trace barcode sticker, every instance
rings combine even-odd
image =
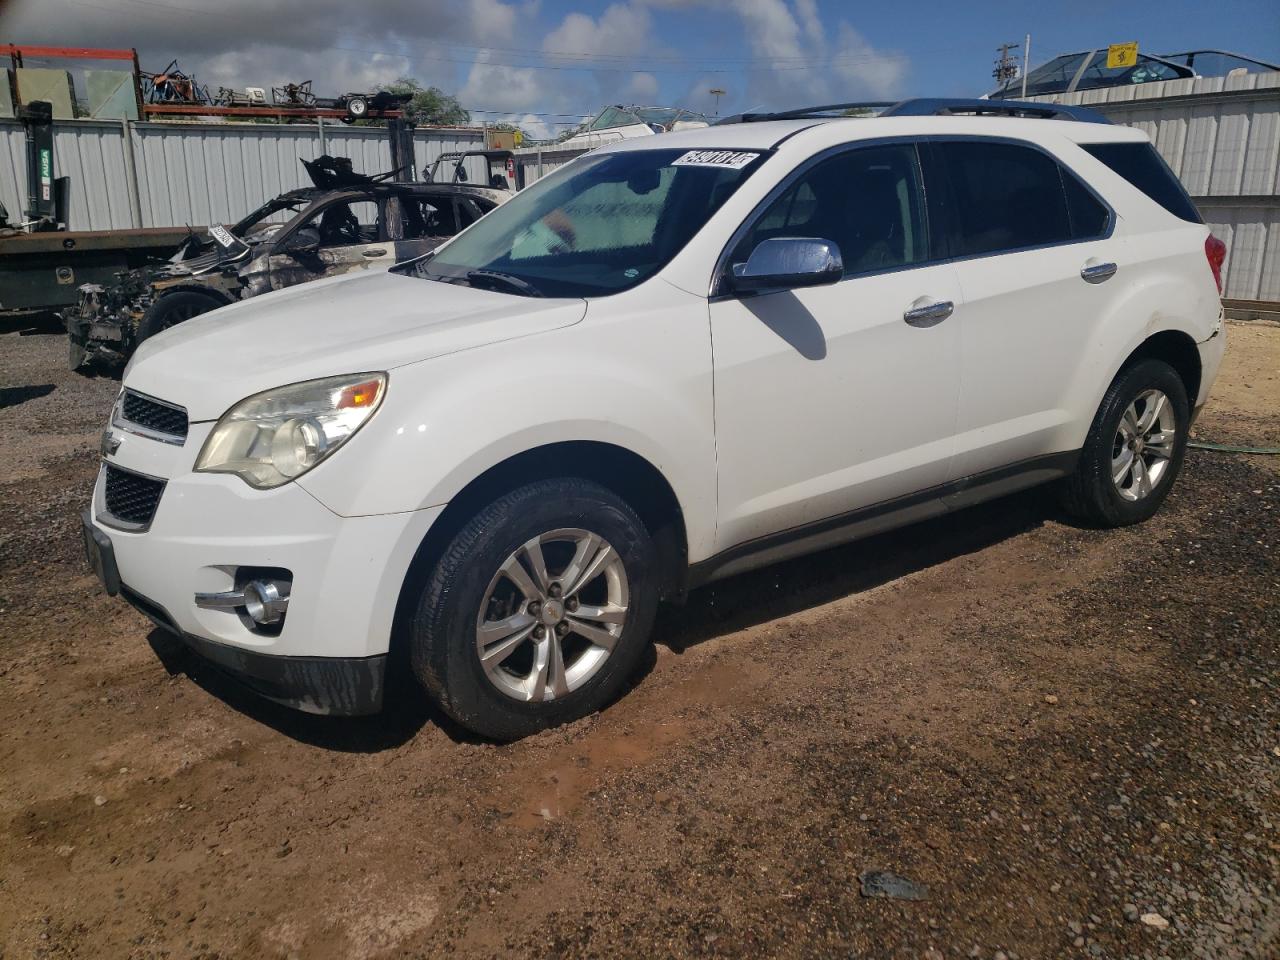
[[[673,166],[707,166],[727,168],[740,170],[756,159],[760,154],[755,151],[702,150],[696,150],[687,152],[672,162]]]
[[[209,233],[218,244],[224,247],[229,248],[236,245],[236,241],[226,228],[220,225],[215,225],[209,228]]]

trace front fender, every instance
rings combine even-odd
[[[392,369],[382,410],[339,452],[297,482],[339,515],[358,516],[418,510],[447,503],[473,479],[513,456],[554,443],[584,441],[616,445],[645,459],[668,480],[685,515],[691,560],[711,553],[715,529],[715,469],[710,338],[706,301],[665,285],[643,298],[624,295],[593,302],[584,321],[574,326]]]

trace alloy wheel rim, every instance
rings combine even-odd
[[[535,536],[512,552],[492,578],[482,598],[476,624],[476,650],[483,673],[500,692],[522,702],[540,702],[561,699],[584,685],[603,668],[621,637],[628,617],[629,583],[620,555],[603,537],[581,528],[561,528]]]
[[[1173,455],[1177,432],[1176,416],[1172,404],[1162,391],[1150,389],[1139,394],[1126,409],[1120,420],[1113,443],[1111,470],[1113,482],[1121,497],[1131,502],[1144,499],[1157,489],[1166,475]]]

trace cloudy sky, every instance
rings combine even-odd
[[[1214,4],[1210,16],[1203,0],[1109,3],[1086,0],[1050,5],[1010,0],[936,3],[835,0],[620,0],[607,4],[579,0],[0,0],[0,40],[19,43],[138,48],[144,70],[160,70],[173,58],[208,86],[267,86],[310,78],[321,95],[366,89],[407,75],[458,94],[477,119],[515,118],[534,133],[552,132],[609,102],[676,104],[711,113],[713,88],[724,89],[720,113],[820,102],[894,98],[905,95],[979,95],[989,88],[994,46],[1033,33],[1033,65],[1061,52],[1135,39],[1149,52],[1216,46],[1280,60],[1280,8],[1271,0],[1236,0]]]

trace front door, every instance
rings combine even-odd
[[[820,161],[796,175],[752,221],[729,257],[729,267],[745,261],[758,242],[773,237],[817,237],[837,243],[846,271],[840,283],[753,296],[713,298],[710,309],[713,340],[715,420],[719,475],[718,549],[788,530],[800,536],[825,520],[935,487],[948,479],[959,394],[960,330],[949,314],[960,309],[960,293],[952,266],[932,261],[916,145],[904,142],[847,149]]]
[[[317,210],[290,235],[304,230],[315,231],[320,240],[319,249],[313,254],[294,254],[281,251],[287,236],[282,235],[269,259],[270,290],[278,290],[322,277],[334,276],[379,265],[389,268],[395,261],[395,246],[384,238],[378,204],[372,198],[335,198]]]

